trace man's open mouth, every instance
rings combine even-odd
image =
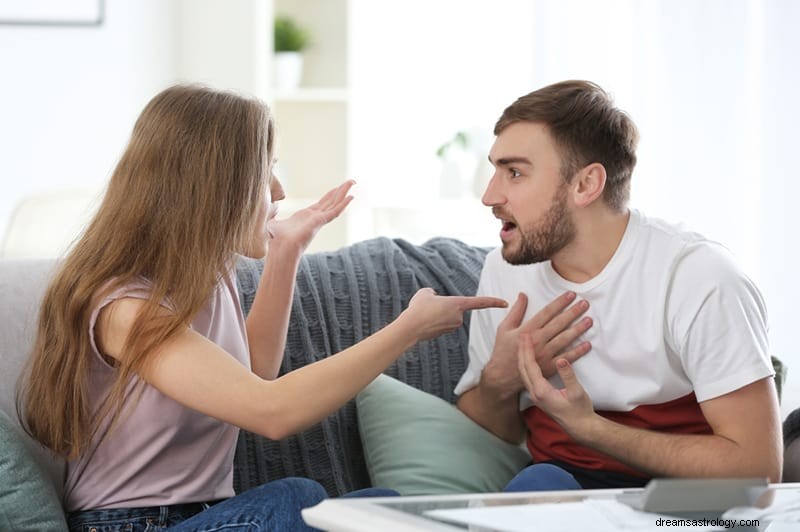
[[[508,238],[513,234],[517,227],[515,223],[508,221],[502,220],[502,227],[500,233],[500,237],[504,240]]]

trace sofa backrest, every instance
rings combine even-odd
[[[356,243],[338,250],[305,255],[300,262],[281,374],[288,372],[336,353],[374,333],[397,316],[420,287],[432,287],[439,295],[475,295],[486,250],[450,238],[436,238],[418,246],[403,240],[380,237]],[[278,442],[244,431],[239,436],[234,474],[234,485],[237,492],[286,476],[303,476],[319,481],[333,497],[370,485],[359,429],[355,401],[351,401],[330,416],[307,430]],[[453,403],[456,399],[452,391],[468,364],[468,313],[463,326],[450,333],[414,346],[384,372],[413,387]],[[263,261],[242,258],[237,266],[241,303],[246,314],[251,306],[264,265]]]
[[[52,259],[38,259],[36,260],[0,260],[0,410],[15,423],[19,424],[15,403],[17,382],[31,348],[38,314],[39,304],[53,271],[56,262]],[[41,466],[48,472],[59,495],[63,492],[63,485],[65,466],[64,461],[56,458],[39,444],[25,435],[25,442]]]
[[[373,333],[398,315],[418,288],[429,285],[442,295],[474,295],[486,250],[451,239],[434,239],[420,246],[397,239],[375,238],[336,251],[306,255],[300,263],[282,373],[338,352]],[[355,402],[351,402],[327,419],[305,432],[277,442],[243,431],[238,442],[234,478],[237,491],[243,491],[267,481],[286,476],[305,476],[320,481],[333,496],[369,485],[356,417]],[[51,259],[34,260],[0,260],[0,409],[16,424],[15,392],[19,375],[30,351],[41,298],[57,263]],[[468,317],[464,326],[450,334],[416,346],[389,368],[385,373],[422,390],[454,403],[453,387],[467,366]],[[243,259],[238,264],[239,290],[244,312],[250,309],[264,261]],[[64,462],[56,459],[36,442],[26,437],[26,443],[50,475],[59,494],[63,492]]]

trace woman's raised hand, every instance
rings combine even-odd
[[[269,224],[268,229],[272,241],[290,243],[297,245],[300,251],[304,251],[320,228],[340,215],[354,197],[347,193],[356,182],[349,180],[330,190],[317,202],[296,212],[287,218],[280,220],[272,220]]]
[[[407,309],[401,314],[401,318],[407,321],[414,330],[418,340],[426,340],[454,330],[462,325],[464,311],[487,308],[503,308],[509,306],[506,301],[500,298],[484,296],[438,296],[432,288],[422,288],[416,292],[410,301]]]

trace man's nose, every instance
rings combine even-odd
[[[496,182],[496,175],[493,175],[486,187],[481,199],[482,203],[487,206],[494,206],[503,203],[503,197]]]

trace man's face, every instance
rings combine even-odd
[[[540,123],[518,122],[509,126],[498,135],[490,152],[489,159],[496,168],[482,199],[484,204],[491,207],[494,215],[503,222],[500,237],[503,243],[502,254],[505,260],[512,264],[530,264],[548,260],[574,240],[576,229],[567,203],[568,187],[561,174],[561,158],[546,126]]]

